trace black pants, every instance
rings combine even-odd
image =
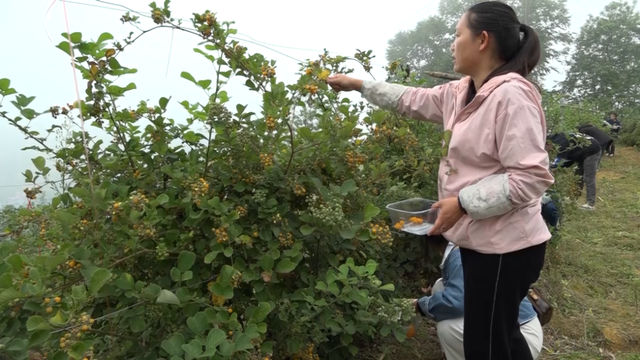
[[[460,248],[464,277],[464,324],[463,343],[466,360],[532,360],[532,354],[524,337],[521,332],[518,320],[519,308],[531,285],[537,281],[544,263],[546,242],[538,245],[514,252],[501,255],[489,254],[482,254],[472,250]]]
[[[615,145],[614,141],[609,141],[611,142],[607,143],[605,150],[607,154],[611,155],[615,155]]]

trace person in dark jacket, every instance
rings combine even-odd
[[[609,116],[609,118],[605,119],[604,124],[606,126],[610,128],[610,130],[611,134],[615,137],[617,137],[619,132],[621,128],[621,123],[619,119],[617,117],[617,113],[613,112],[611,112]]]
[[[599,142],[601,146],[601,158],[606,155],[611,156],[615,153],[615,147],[613,138],[600,129],[596,127],[591,124],[584,124],[586,125],[579,126],[578,129],[579,132],[585,135],[591,136]],[[598,164],[600,166],[600,160]]]
[[[578,183],[579,189],[583,189],[586,184],[587,191],[587,203],[580,207],[584,210],[595,210],[596,192],[596,172],[601,153],[601,147],[598,141],[592,137],[586,135],[571,133],[568,139],[564,133],[555,133],[547,136],[547,140],[558,147],[558,152],[556,161],[554,161],[552,166],[557,166],[558,160],[566,160],[559,166],[568,167],[577,163],[578,167],[575,173],[582,178]]]

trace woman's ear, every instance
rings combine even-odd
[[[488,48],[489,44],[489,35],[486,31],[482,31],[482,32],[479,36],[480,44],[479,51],[482,51]]]

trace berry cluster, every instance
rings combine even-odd
[[[267,78],[271,78],[275,76],[276,74],[275,68],[268,66],[263,65],[261,69],[262,75],[263,77]]]
[[[304,186],[297,184],[294,187],[294,194],[298,196],[303,196],[306,194],[306,190]]]
[[[271,154],[266,154],[262,153],[264,154],[260,154],[261,163],[262,165],[265,169],[271,167],[273,164],[273,155]]]
[[[273,117],[269,116],[265,119],[266,125],[268,131],[274,131],[276,128],[276,121]]]
[[[375,224],[371,223],[369,226],[371,234],[375,236],[375,237],[381,244],[390,246],[393,242],[393,238],[390,229],[388,225],[384,223]]]
[[[168,250],[165,244],[164,243],[160,243],[156,248],[156,258],[159,262],[160,261],[167,259],[168,255]]]
[[[293,237],[292,233],[288,232],[287,233],[281,232],[278,237],[279,242],[281,247],[286,248],[291,247],[293,244]]]
[[[353,168],[357,168],[360,165],[364,164],[366,160],[366,156],[360,153],[357,153],[352,151],[348,151],[346,152],[346,156],[347,162],[349,167]]]
[[[229,239],[228,234],[226,228],[223,227],[212,229],[217,239],[217,242],[220,243],[224,243],[228,241]]]

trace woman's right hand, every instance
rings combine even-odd
[[[342,74],[335,74],[327,78],[327,82],[331,87],[334,91],[338,92],[343,91],[351,91],[355,90],[360,91],[362,87],[363,81],[358,79],[352,78]]]

